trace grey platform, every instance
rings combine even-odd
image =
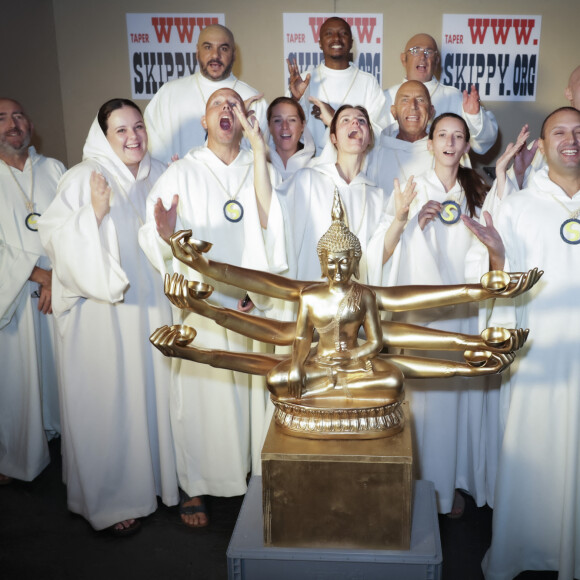
[[[414,487],[411,547],[409,551],[387,550],[356,550],[265,547],[263,540],[262,503],[262,486],[261,477],[252,477],[227,551],[228,580],[305,580],[309,579],[324,580],[381,580],[388,578],[399,580],[440,580],[442,572],[442,553],[433,483],[426,481],[416,481]]]

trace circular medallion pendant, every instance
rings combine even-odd
[[[454,201],[449,200],[442,202],[442,210],[439,214],[440,220],[446,225],[451,225],[456,223],[460,218],[462,212],[459,204]]]
[[[242,219],[244,211],[243,206],[238,201],[234,200],[230,200],[226,202],[223,208],[224,214],[227,220],[231,222],[238,222]]]
[[[35,232],[38,231],[37,225],[37,221],[40,216],[40,214],[35,212],[31,212],[26,216],[25,220],[25,224],[28,229]]]
[[[580,220],[573,218],[567,220],[563,222],[560,228],[560,235],[564,242],[568,244],[575,245],[580,243]]]

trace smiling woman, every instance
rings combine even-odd
[[[61,406],[63,418],[63,478],[67,484],[68,509],[85,517],[96,530],[108,528],[114,535],[127,535],[139,530],[139,518],[156,511],[158,495],[168,505],[177,504],[178,496],[168,406],[169,364],[152,352],[147,339],[149,333],[170,316],[157,273],[138,246],[138,230],[145,218],[145,199],[153,184],[165,169],[163,164],[150,158],[147,152],[147,135],[139,107],[125,99],[113,99],[102,106],[90,129],[83,152],[83,162],[69,170],[60,181],[57,196],[39,222],[41,240],[53,262],[53,309],[60,338],[59,365]]]

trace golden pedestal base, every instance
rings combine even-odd
[[[283,547],[376,549],[389,550],[408,550],[410,546],[412,495],[412,449],[410,428],[391,437],[365,440],[325,440],[305,439],[287,435],[272,421],[262,452],[263,504],[264,512],[264,545]],[[408,416],[408,407],[404,404],[405,415]]]

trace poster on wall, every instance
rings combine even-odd
[[[288,59],[295,60],[301,73],[320,64],[323,60],[323,54],[319,46],[319,38],[320,28],[326,19],[333,17],[340,17],[347,21],[351,27],[353,38],[353,62],[360,69],[374,75],[381,87],[383,24],[383,14],[305,13],[283,13],[284,63]],[[288,86],[289,77],[287,68],[284,64],[284,86]]]
[[[201,29],[211,24],[225,24],[225,14],[136,14],[126,13],[132,99],[151,99],[165,82],[193,74],[197,69],[196,47]]]
[[[463,91],[475,83],[482,98],[487,101],[536,101],[537,79],[541,26],[541,16],[477,15],[445,14],[443,18],[441,52],[441,82],[446,85],[451,85]]]

